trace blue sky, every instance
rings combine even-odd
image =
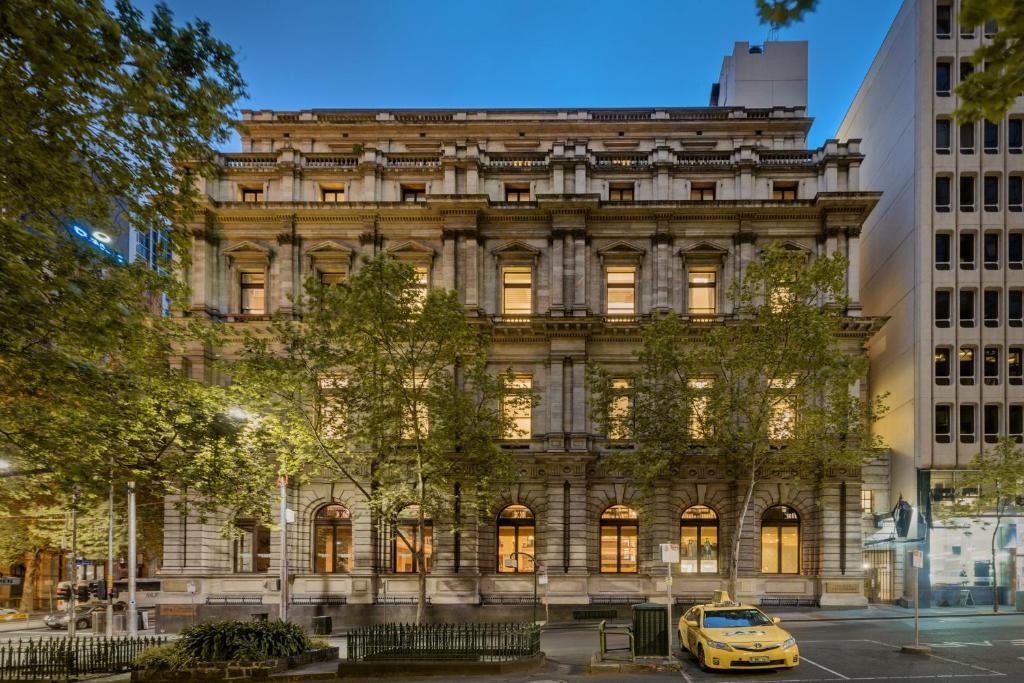
[[[165,0],[180,21],[200,16],[211,24],[215,35],[235,46],[250,95],[241,107],[286,110],[319,108],[707,106],[710,84],[717,80],[722,59],[737,41],[764,42],[768,28],[757,23],[753,0],[678,0],[674,1],[568,0],[413,1],[409,0]],[[779,39],[809,40],[809,112],[815,119],[808,144],[814,148],[833,135],[899,7],[900,0],[820,0],[818,11],[802,24],[780,31]],[[144,8],[152,6],[154,0],[136,0]]]

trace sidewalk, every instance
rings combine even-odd
[[[45,625],[43,621],[43,615],[30,615],[27,621],[18,620],[14,621],[0,621],[0,633],[14,631],[18,631],[39,628],[43,628]]]

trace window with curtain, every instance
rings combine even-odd
[[[607,312],[611,315],[633,315],[636,311],[636,268],[632,266],[615,266],[607,268]]]
[[[240,289],[241,293],[240,310],[242,314],[251,315],[262,315],[266,313],[266,299],[265,295],[266,279],[265,272],[240,272]]]
[[[680,521],[680,573],[705,573],[718,574],[718,542],[719,518],[713,509],[704,505],[695,505],[686,509],[682,514]]]
[[[609,408],[609,438],[615,440],[625,440],[631,437],[632,431],[630,422],[632,402],[632,381],[627,378],[618,378],[611,380],[612,396]]]
[[[239,535],[235,537],[233,545],[233,572],[238,573],[262,573],[268,571],[270,562],[270,532],[269,528],[251,519],[242,519],[237,522],[236,526]]]
[[[531,557],[535,557],[535,521],[533,513],[524,505],[514,504],[506,507],[499,514],[497,520],[497,572],[502,573],[533,573],[534,563],[530,558],[514,553],[526,553]]]
[[[502,315],[532,315],[532,268],[528,266],[507,266],[502,269]]]
[[[703,268],[688,271],[688,312],[692,315],[708,315],[717,313],[717,273],[715,269]]]
[[[532,390],[532,375],[516,375],[506,385],[505,392],[502,402],[502,407],[505,417],[513,423],[508,432],[504,435],[504,439],[532,439],[532,402],[530,394]]]
[[[425,520],[422,540],[420,536],[418,519],[419,515],[419,505],[409,505],[399,513],[395,526],[392,560],[393,569],[394,573],[419,573],[419,561],[414,550],[422,545],[425,569],[428,573],[431,569],[432,549],[432,523],[428,516]]]
[[[761,537],[761,573],[782,574],[798,574],[800,570],[800,519],[798,513],[791,507],[782,505],[769,508],[762,516]]]
[[[600,533],[600,572],[605,573],[636,573],[638,569],[638,513],[632,508],[622,505],[612,505],[601,516],[599,525]]]
[[[314,562],[314,573],[346,573],[352,570],[352,531],[351,514],[348,508],[339,504],[329,504],[320,508],[314,516],[313,532]]]

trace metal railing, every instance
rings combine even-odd
[[[145,649],[163,644],[168,640],[163,637],[93,637],[71,638],[18,639],[0,643],[0,680],[26,680],[30,679],[65,680],[76,678],[84,674],[115,673],[130,670],[135,657]]]
[[[524,623],[466,623],[462,624],[383,624],[364,627],[350,632],[347,637],[348,657],[349,661],[386,660],[421,660],[512,661],[531,657],[540,652],[540,627],[534,624]]]

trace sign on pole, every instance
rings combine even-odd
[[[912,567],[917,568],[924,568],[923,550],[913,550],[911,553]]]
[[[679,544],[675,543],[662,543],[660,545],[662,562],[676,564],[679,560]]]

